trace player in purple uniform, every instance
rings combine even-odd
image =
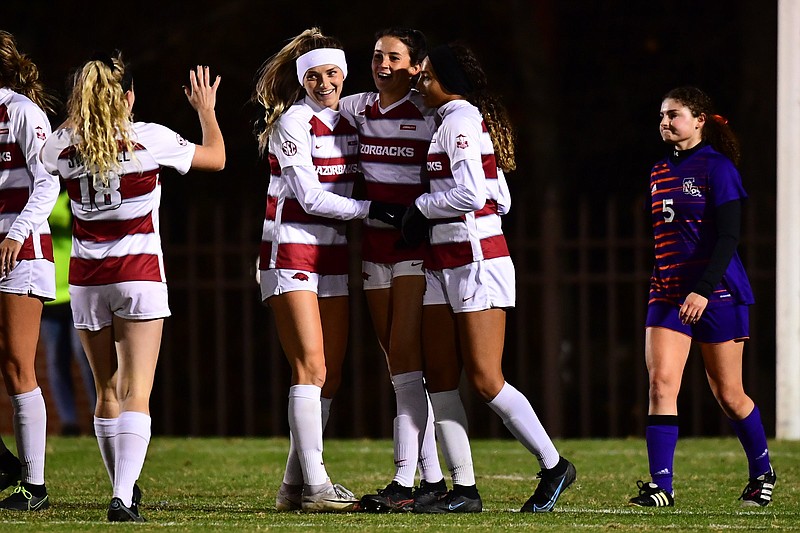
[[[504,106],[487,88],[487,79],[475,55],[463,45],[451,44],[432,49],[424,61],[418,86],[427,106],[438,108],[439,125],[429,147],[427,164],[430,192],[418,197],[403,217],[402,236],[410,244],[429,236],[431,243],[430,260],[426,260],[426,289],[423,313],[423,347],[425,373],[434,413],[438,441],[453,478],[453,489],[429,505],[415,505],[414,512],[426,513],[481,512],[482,502],[475,482],[465,414],[458,389],[462,368],[475,391],[499,417],[521,444],[535,456],[540,468],[540,481],[532,496],[520,507],[522,512],[550,512],[563,492],[577,479],[574,465],[560,455],[525,396],[506,381],[502,370],[506,309],[515,306],[515,272],[502,231],[501,218],[510,209],[510,195],[503,172],[515,169],[513,128]]]
[[[362,497],[361,508],[370,512],[410,511],[417,502],[427,503],[447,490],[438,459],[433,426],[433,417],[424,385],[421,346],[422,299],[425,288],[423,261],[428,250],[425,244],[415,247],[397,247],[400,235],[389,216],[387,222],[367,218],[363,227],[362,266],[363,286],[375,330],[384,353],[395,393],[397,409],[394,421],[394,477],[386,487]],[[421,31],[405,28],[388,28],[377,33],[371,65],[372,75],[377,91],[361,93],[342,98],[341,111],[358,128],[360,147],[360,166],[366,181],[366,198],[372,201],[371,211],[393,209],[394,223],[398,225],[403,212],[426,188],[422,181],[428,148],[435,125],[435,110],[425,107],[420,94],[412,89],[427,51],[425,38]],[[420,475],[420,487],[412,491],[418,464]]]
[[[746,197],[736,165],[740,155],[738,142],[724,118],[714,114],[710,97],[694,87],[681,87],[668,92],[661,103],[660,133],[669,148],[669,155],[652,168],[650,182],[652,217],[655,241],[655,264],[651,280],[646,325],[645,354],[649,377],[649,407],[646,434],[651,482],[638,481],[639,495],[629,500],[632,505],[652,507],[674,506],[673,459],[678,436],[677,399],[692,340],[699,342],[710,388],[742,444],[749,463],[749,481],[740,498],[745,506],[766,506],[771,500],[776,477],[770,462],[765,433],[758,408],[744,390],[742,379],[742,360],[744,341],[749,337],[748,308],[754,301],[750,285],[736,249],[740,233],[741,203]]]
[[[13,425],[20,461],[0,442],[0,490],[16,484],[16,489],[0,503],[0,508],[25,511],[47,509],[49,502],[44,477],[46,430],[46,414],[45,403],[35,374],[35,359],[43,301],[55,298],[55,279],[51,237],[47,220],[58,195],[58,181],[44,170],[38,159],[38,153],[51,129],[44,110],[52,110],[53,101],[43,90],[36,65],[17,49],[14,37],[5,31],[0,31],[0,368],[13,408]]]

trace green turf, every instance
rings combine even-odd
[[[648,473],[644,440],[569,440],[556,442],[560,451],[577,465],[578,481],[562,497],[555,512],[537,515],[514,513],[533,491],[537,467],[529,454],[513,440],[472,442],[478,485],[484,504],[484,512],[477,515],[401,515],[276,513],[273,509],[275,492],[280,483],[287,446],[286,439],[153,438],[140,484],[144,493],[142,512],[148,524],[107,524],[104,518],[111,491],[94,439],[52,437],[48,440],[47,479],[52,507],[44,512],[25,514],[0,511],[0,531],[91,531],[132,528],[138,531],[351,531],[520,531],[543,527],[551,531],[599,530],[755,530],[800,528],[800,442],[771,442],[771,453],[779,478],[773,504],[763,509],[741,508],[737,499],[746,482],[747,471],[743,453],[736,439],[681,439],[676,456],[676,508],[648,510],[626,506],[627,499],[636,493],[635,481]],[[386,485],[393,473],[391,442],[382,440],[326,440],[326,465],[332,478],[360,495]]]

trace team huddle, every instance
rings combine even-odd
[[[519,511],[548,513],[577,478],[575,465],[561,456],[526,397],[506,381],[502,371],[506,310],[516,305],[515,272],[500,222],[512,204],[505,173],[515,170],[514,131],[504,105],[489,90],[485,74],[473,51],[459,42],[429,48],[421,31],[395,27],[377,32],[371,65],[376,91],[341,97],[349,68],[340,42],[313,27],[292,39],[259,69],[252,98],[263,112],[256,126],[259,149],[270,165],[259,261],[261,300],[272,309],[281,345],[292,370],[288,407],[289,453],[276,500],[277,511],[461,513],[482,512],[459,385],[462,375],[538,463],[538,483]],[[13,407],[18,458],[0,442],[0,490],[15,486],[0,508],[28,512],[50,506],[44,478],[46,412],[33,367],[43,301],[54,298],[53,254],[47,219],[59,193],[59,179],[66,187],[74,219],[69,288],[74,323],[92,367],[97,393],[93,427],[112,488],[107,520],[141,522],[139,479],[150,439],[149,405],[164,320],[170,314],[159,231],[160,167],[217,171],[225,166],[225,148],[214,110],[220,78],[212,79],[208,67],[193,68],[185,92],[201,123],[203,142],[195,145],[163,125],[133,122],[134,81],[120,54],[96,55],[75,72],[66,121],[52,133],[45,112],[53,105],[37,81],[35,66],[17,51],[12,35],[0,31],[0,148],[11,154],[0,161],[0,364]],[[700,343],[711,388],[742,443],[749,463],[749,481],[740,499],[746,505],[768,505],[776,479],[758,409],[742,388],[741,363],[752,293],[736,251],[744,190],[736,166],[739,145],[701,90],[680,87],[663,98],[660,130],[672,153],[654,167],[650,182],[656,254],[646,326],[650,403],[646,438],[652,481],[641,482],[630,504],[651,507],[673,506],[672,465],[678,434],[677,396],[691,340]],[[347,343],[349,307],[347,221],[363,219],[362,278],[367,303],[395,393],[397,411],[393,422],[395,475],[385,487],[360,497],[329,478],[323,459],[323,434],[341,378]],[[449,488],[438,460],[440,450],[450,475]],[[354,198],[355,185],[363,180],[363,193]]]

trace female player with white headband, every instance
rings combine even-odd
[[[339,99],[347,72],[346,58],[339,42],[312,27],[294,38],[261,67],[252,99],[266,109],[258,136],[260,151],[269,155],[270,176],[260,255],[260,283],[262,299],[273,309],[280,342],[293,371],[289,397],[290,450],[283,481],[275,501],[278,510],[329,511],[352,511],[358,500],[346,489],[330,482],[322,457],[322,432],[329,413],[331,398],[339,387],[348,331],[348,253],[344,221],[370,217],[371,203],[350,198],[357,171],[358,139],[356,130],[345,120],[339,120]]]

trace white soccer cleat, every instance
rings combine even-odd
[[[313,494],[307,494],[307,487],[304,489],[302,499],[302,511],[307,512],[346,512],[355,510],[359,501],[351,491],[338,484],[330,484],[321,490]]]

